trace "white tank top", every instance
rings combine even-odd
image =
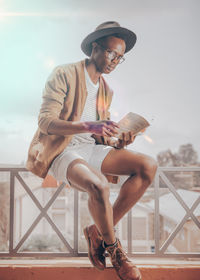
[[[97,95],[99,87],[99,80],[97,84],[95,84],[93,83],[87,71],[86,67],[84,68],[87,93],[88,93],[82,116],[80,121],[96,121],[96,103]],[[93,143],[95,142],[94,138],[91,137],[92,134],[90,133],[80,133],[74,135],[69,145],[72,145],[84,143]]]

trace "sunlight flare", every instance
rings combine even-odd
[[[144,139],[148,142],[150,143],[154,143],[153,142],[152,138],[151,138],[148,136],[144,134],[143,135]]]

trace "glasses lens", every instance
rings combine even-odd
[[[108,52],[106,53],[108,53],[107,57],[111,60],[115,59],[116,57],[116,53],[112,51]]]
[[[118,57],[115,51],[110,51],[104,48],[103,46],[99,45],[102,49],[103,50],[106,52],[106,56],[109,60],[113,61],[111,60],[117,59],[119,64],[123,63],[125,59],[124,57]]]

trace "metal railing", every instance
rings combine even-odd
[[[44,208],[19,173],[22,172],[28,172],[26,168],[0,168],[0,172],[8,172],[10,175],[10,202],[9,225],[9,248],[8,252],[0,252],[0,257],[68,257],[87,256],[87,253],[83,253],[79,252],[78,247],[79,243],[78,230],[79,192],[74,188],[74,242],[73,248],[69,243],[55,224],[47,212],[63,189],[64,189],[65,185],[64,183],[59,186]],[[175,187],[165,174],[165,172],[200,172],[200,167],[172,167],[168,168],[160,167],[157,172],[154,183],[155,188],[154,228],[155,244],[155,251],[151,253],[132,253],[132,211],[129,211],[127,218],[127,252],[129,256],[148,257],[200,257],[200,253],[169,253],[165,251],[176,236],[178,232],[182,229],[184,224],[188,219],[190,217],[199,229],[199,235],[200,233],[200,223],[198,219],[193,213],[200,202],[200,195],[193,203],[192,207],[189,208],[178,193]],[[40,213],[26,232],[16,246],[14,246],[14,201],[15,179],[17,179],[40,211]],[[185,210],[186,212],[181,222],[177,224],[175,228],[161,246],[160,243],[160,224],[159,201],[160,180],[162,180],[170,191]],[[36,226],[44,216],[69,252],[65,253],[66,252],[19,252],[20,248],[30,235]]]

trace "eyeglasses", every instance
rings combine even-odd
[[[115,51],[111,51],[111,50],[105,48],[99,44],[98,45],[106,52],[106,56],[110,61],[111,59],[111,61],[116,59],[120,65],[122,63],[125,61],[125,57],[123,56],[118,56],[116,52]]]

